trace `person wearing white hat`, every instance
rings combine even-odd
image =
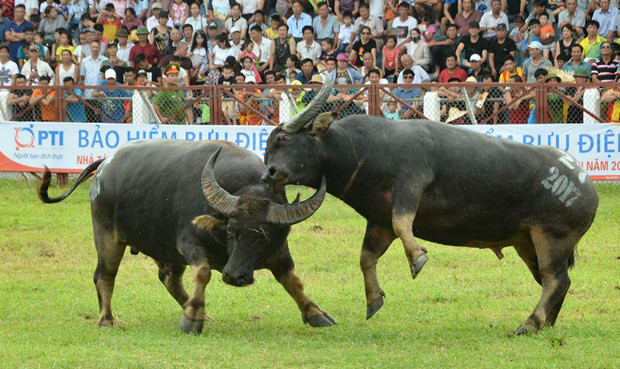
[[[241,39],[245,40],[248,26],[247,20],[241,16],[241,8],[240,4],[236,3],[231,6],[230,15],[225,22],[225,26],[227,31],[232,34],[235,28],[239,30]]]
[[[487,72],[483,67],[482,59],[480,55],[478,54],[474,54],[470,56],[469,61],[471,67],[469,70],[468,75],[469,77],[473,77],[476,81],[481,82],[482,82],[482,78],[485,73]]]
[[[238,27],[233,27],[230,31],[230,42],[231,48],[232,50],[233,48],[235,57],[236,57],[241,53],[243,44],[242,35],[241,29]]]
[[[530,58],[524,62],[523,67],[522,75],[524,80],[528,83],[535,83],[536,79],[534,75],[535,71],[539,69],[545,69],[552,66],[551,62],[547,59],[543,58],[542,54],[543,50],[543,45],[538,41],[532,41],[527,47],[529,52]]]
[[[115,98],[129,98],[133,94],[128,90],[102,88],[93,91],[92,96],[94,98],[102,99],[98,105],[101,110],[101,121],[105,123],[121,123],[126,122],[125,112],[123,100]],[[113,68],[109,68],[104,73],[105,80],[99,83],[100,86],[122,86],[117,81],[117,74]]]

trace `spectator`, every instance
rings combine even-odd
[[[352,49],[349,58],[355,66],[360,67],[363,65],[363,56],[366,52],[370,52],[372,56],[373,60],[373,65],[376,65],[377,55],[377,46],[375,40],[371,38],[371,29],[366,26],[362,26],[360,33],[360,40],[356,41],[352,46]]]
[[[498,25],[502,24],[506,25],[510,23],[509,22],[506,14],[501,11],[501,0],[491,0],[491,9],[482,15],[480,22],[481,31],[484,32],[483,37],[489,40],[495,36],[496,36],[496,29]]]
[[[362,83],[364,76],[357,72],[354,68],[350,67],[347,55],[344,53],[342,53],[337,56],[337,66],[336,70],[332,71],[330,75],[335,84],[346,85]]]
[[[100,70],[103,62],[108,59],[100,54],[100,43],[96,41],[92,41],[90,44],[90,49],[91,55],[83,59],[80,68],[80,72],[82,84],[86,86],[96,86],[100,84],[101,80],[101,75]],[[93,89],[87,89],[84,93],[85,98],[90,98],[93,94]]]
[[[562,98],[559,94],[552,89],[547,89],[545,95],[546,100],[547,104],[547,110],[546,108],[547,116],[545,122],[556,124],[563,123],[563,110],[564,106]],[[554,73],[549,73],[545,79],[545,83],[562,83],[561,78]]]
[[[390,100],[385,103],[382,104],[382,108],[383,116],[388,119],[391,120],[400,120],[400,111],[401,109],[400,104],[395,101],[391,100]]]
[[[45,62],[40,59],[40,50],[38,46],[33,43],[28,48],[29,55],[29,59],[22,68],[21,73],[27,78],[29,85],[38,85],[41,77],[47,77],[48,82],[54,78],[54,73],[49,64]]]
[[[354,28],[350,38],[349,43],[351,46],[355,42],[356,38],[361,31],[361,27],[365,26],[370,28],[372,37],[376,44],[376,46],[379,50],[383,45],[384,28],[382,20],[375,16],[370,14],[369,8],[368,4],[362,3],[359,9],[360,17],[357,18],[354,23]]]
[[[295,80],[289,78],[290,74],[293,73],[295,74],[295,77],[301,73],[301,64],[298,57],[296,55],[292,55],[287,58],[286,63],[286,67],[282,72],[286,77],[286,84],[290,84],[292,80]]]
[[[164,52],[163,51],[163,55],[170,55],[175,53],[177,48],[181,43],[186,43],[182,41],[182,35],[180,30],[175,28],[174,28],[170,30],[170,38],[167,46]],[[186,45],[189,47],[189,44]]]
[[[23,5],[24,5],[24,10],[25,14],[24,19],[29,20],[32,15],[38,15],[39,7],[39,1],[37,0],[25,0],[21,1],[17,1],[15,2],[14,13],[14,20],[16,16],[15,14],[15,10],[18,6]]]
[[[197,2],[192,2],[190,7],[190,11],[191,15],[185,20],[185,25],[191,25],[194,32],[200,30],[207,33],[207,27],[208,23],[207,19],[200,14],[200,4]]]
[[[137,17],[136,10],[132,7],[127,7],[125,10],[125,16],[121,27],[118,28],[116,36],[118,37],[118,33],[123,27],[129,30],[136,29],[144,24],[141,19]]]
[[[338,52],[346,52],[350,51],[351,42],[353,33],[355,33],[355,27],[352,22],[352,16],[350,12],[345,12],[343,15],[343,22],[340,26],[338,36]]]
[[[397,44],[399,45],[403,43],[409,36],[412,29],[416,28],[418,24],[417,20],[409,15],[409,4],[404,1],[399,4],[398,9],[399,16],[393,20],[392,27],[394,30],[398,30],[397,37],[398,37]]]
[[[297,55],[301,59],[310,59],[314,62],[315,66],[320,60],[321,50],[322,52],[321,46],[314,38],[314,30],[312,26],[305,26],[303,29],[303,40],[298,42],[296,46]]]
[[[34,36],[33,37],[34,43],[38,46],[40,50],[42,50],[41,54],[41,58],[47,61],[50,57],[49,48],[45,45],[44,36],[43,32],[35,32]]]
[[[128,33],[125,28],[121,28],[117,34],[118,45],[117,43],[118,48],[117,55],[119,59],[124,61],[128,65],[130,65],[130,59],[129,61],[131,49],[135,46],[133,42],[128,42]]]
[[[458,12],[455,18],[454,17],[454,22],[458,29],[458,34],[464,37],[469,35],[469,28],[470,23],[475,22],[480,23],[481,19],[481,14],[474,7],[474,0],[461,0],[462,11]]]
[[[240,52],[244,42],[241,37],[241,33],[239,28],[234,28],[231,30],[230,39],[230,43],[231,47],[233,50],[233,54],[236,58],[238,56]]]
[[[26,12],[23,4],[15,5],[14,12],[14,20],[8,23],[5,29],[4,34],[6,41],[9,41],[10,58],[17,63],[18,57],[18,49],[24,45],[25,45],[25,33],[26,29],[33,28],[33,24],[25,20],[24,17]]]
[[[88,49],[89,49],[89,37],[92,41],[92,38],[88,36],[91,33],[86,29],[85,29],[80,32],[79,40],[79,44],[75,47],[74,54],[75,60],[79,63],[81,63],[81,60],[85,57],[84,55],[84,51]],[[21,55],[20,58],[21,60]]]
[[[614,82],[615,78],[615,73],[618,69],[619,62],[614,59],[614,56],[611,43],[609,41],[605,41],[600,45],[601,58],[595,61],[592,65],[591,75],[592,77],[592,81],[596,83],[607,83]]]
[[[435,77],[438,77],[439,71],[445,69],[447,56],[455,54],[461,39],[458,35],[456,26],[453,23],[447,26],[446,37],[439,38],[435,41],[431,41],[429,45],[435,66]]]
[[[395,36],[391,35],[387,37],[387,41],[386,44],[383,48],[382,53],[382,73],[385,78],[397,76],[399,73],[399,69],[400,49],[396,47],[396,42],[397,40]]]
[[[151,31],[149,37],[149,42],[157,47],[160,53],[164,54],[169,44],[170,40],[170,33],[173,28],[167,25],[169,19],[168,17],[168,13],[164,11],[159,13],[159,22]]]
[[[469,58],[470,68],[468,76],[475,78],[477,82],[482,82],[485,75],[490,74],[487,70],[483,68],[483,65],[481,56],[477,54],[474,54]]]
[[[394,95],[405,102],[409,105],[414,107],[417,105],[415,100],[421,96],[419,89],[412,86],[411,84],[414,83],[415,73],[410,69],[404,69],[402,73],[403,83],[399,87],[394,90]],[[413,118],[414,112],[404,105],[402,106],[401,117],[403,119],[409,119]]]
[[[46,8],[52,6],[50,7],[57,8],[58,6],[58,4],[53,1],[55,0],[45,0],[41,2],[39,8],[39,14],[45,13]]]
[[[221,75],[219,78],[217,84],[220,85],[231,85],[235,84],[235,78],[231,65],[223,65]],[[229,121],[235,121],[236,117],[235,106],[234,101],[230,101],[229,99],[224,99],[222,102],[222,111],[225,118]],[[227,95],[223,95],[223,97],[227,98]],[[232,90],[226,90],[228,91],[232,93]]]
[[[574,71],[575,83],[577,87],[572,87],[566,90],[567,96],[571,96],[573,100],[577,102],[579,105],[583,106],[583,96],[586,89],[583,85],[590,82],[590,73],[587,69],[579,68]],[[583,123],[583,112],[576,106],[569,102],[568,106],[566,119],[566,123]]]
[[[15,77],[19,72],[19,68],[16,63],[10,60],[10,56],[9,47],[5,45],[0,45],[0,86],[11,86],[15,84]],[[2,95],[3,99],[7,96]],[[5,90],[1,90],[4,92]]]
[[[536,70],[541,69],[545,69],[552,66],[548,59],[543,58],[542,52],[543,48],[542,44],[538,41],[534,41],[528,45],[528,49],[530,54],[530,58],[523,64],[523,79],[528,83],[533,83],[537,81],[534,75]]]
[[[124,99],[119,98],[128,98],[132,96],[131,92],[127,90],[103,88],[94,91],[92,94],[93,98],[101,99],[99,105],[101,108],[103,122],[114,123],[124,122],[125,118]],[[116,72],[111,68],[106,70],[105,75],[105,80],[99,82],[99,86],[122,86],[117,81]]]
[[[318,4],[318,8],[319,16],[315,17],[312,23],[313,28],[316,33],[316,38],[320,41],[324,39],[331,39],[336,41],[336,44],[339,40],[338,35],[340,27],[337,18],[333,15],[329,14],[329,7],[327,3],[323,1]]]
[[[457,4],[457,0],[445,0],[443,6],[443,13],[440,24],[441,33],[445,33],[446,27],[449,24],[455,24],[454,18],[455,18],[458,12],[459,8],[463,8],[461,4]],[[460,35],[463,36],[465,35]]]
[[[209,2],[207,10],[208,14],[207,18],[212,21],[216,22],[219,28],[221,29],[225,27],[225,22],[227,18],[231,13],[231,7],[235,4],[235,0],[213,0]]]
[[[183,110],[186,104],[183,91],[177,90],[163,90],[157,92],[152,103],[154,109],[161,122],[165,124],[193,124],[193,116],[192,109],[187,108],[183,114]],[[179,81],[180,66],[176,64],[170,64],[166,69],[165,73],[166,77],[164,81],[164,86],[174,86],[178,85]]]
[[[366,76],[372,70],[376,69],[380,74],[381,78],[383,77],[381,70],[377,68],[377,67],[373,62],[373,58],[371,53],[370,52],[366,52],[363,57],[362,60],[363,60],[363,64],[361,67],[357,68],[358,71],[361,75]]]
[[[287,23],[290,35],[294,38],[296,42],[302,41],[303,36],[303,30],[305,26],[312,26],[312,17],[309,15],[303,12],[303,3],[299,0],[295,0],[292,6],[293,14],[289,19],[288,17]]]
[[[271,21],[271,26],[265,31],[265,35],[268,39],[273,40],[278,37],[278,30],[279,28],[283,23],[279,15],[278,16],[277,14],[272,16]]]
[[[262,13],[264,6],[264,2],[253,0],[236,0],[241,5],[242,11],[242,15],[246,20],[248,24],[256,22],[256,18],[255,16],[257,11],[260,11]],[[250,26],[248,29],[252,27]]]
[[[146,58],[149,64],[157,64],[161,58],[159,50],[153,45],[149,43],[147,39],[149,34],[146,26],[140,26],[137,31],[138,39],[138,43],[131,48],[129,56],[130,65],[135,67],[135,59],[137,55],[144,55]]]
[[[343,23],[344,21],[345,13],[350,12],[351,17],[356,17],[360,12],[360,5],[359,0],[335,0],[334,5],[334,12],[339,22]]]
[[[39,120],[46,122],[57,121],[56,106],[54,102],[55,96],[55,91],[50,88],[46,89],[40,88],[35,89],[30,98],[29,104],[32,106],[38,107],[40,113],[40,117],[35,117],[35,120]],[[49,86],[50,80],[50,76],[42,75],[39,79],[39,86],[44,87]]]
[[[551,50],[549,46],[555,41],[555,32],[553,26],[549,21],[549,17],[545,12],[539,16],[540,28],[540,35],[543,44],[547,49]]]
[[[193,38],[194,33],[193,26],[190,24],[185,24],[181,27],[182,37],[182,41],[188,44],[189,45],[191,45]],[[205,42],[206,44],[206,39]]]
[[[407,54],[403,54],[400,59],[403,70],[409,69],[413,71],[414,75],[414,79],[413,83],[420,83],[429,82],[430,78],[427,72],[422,68],[418,65],[415,65],[413,60],[411,56]],[[397,82],[399,84],[405,83],[404,82],[402,70],[398,77]]]
[[[103,34],[101,40],[105,45],[116,40],[116,35],[118,31],[122,26],[121,21],[117,14],[113,3],[109,3],[105,5],[104,11],[102,11],[97,19],[97,23],[103,25]]]
[[[71,77],[74,81],[79,79],[80,68],[76,64],[73,59],[73,56],[70,50],[63,50],[61,54],[60,63],[56,66],[55,75],[55,80],[54,84],[60,86],[64,85],[63,81],[68,77]]]
[[[227,32],[231,34],[233,33],[233,29],[238,29],[240,32],[240,36],[242,40],[245,40],[247,32],[248,24],[245,18],[241,17],[241,6],[237,3],[231,6],[231,16],[227,18],[225,23]]]
[[[513,57],[509,55],[506,59],[499,77],[499,83],[508,83],[511,77],[515,75],[522,77],[522,68],[517,66]]]
[[[210,57],[209,64],[209,70],[213,71],[220,67],[224,65],[227,57],[231,56],[235,57],[234,52],[225,34],[221,34],[217,36],[217,45],[214,49]]]
[[[251,30],[254,26],[258,26],[260,30],[261,34],[265,33],[265,35],[268,28],[269,28],[267,24],[265,22],[265,15],[263,11],[259,9],[258,9],[254,12],[253,17],[253,22],[249,24],[248,29]]]
[[[509,107],[509,118],[508,122],[511,124],[526,124],[530,113],[529,106],[530,95],[526,93],[525,87],[518,87],[512,86],[506,89],[505,98],[505,102]],[[517,75],[515,75],[510,78],[510,82],[514,84],[522,83],[522,79]],[[514,99],[517,101],[513,103]]]
[[[451,79],[455,78],[459,80],[460,82],[464,82],[467,77],[467,73],[463,69],[458,66],[457,59],[456,55],[453,54],[446,57],[446,69],[442,70],[439,76],[439,83],[448,83]]]
[[[20,88],[11,90],[8,96],[8,103],[12,108],[13,116],[13,120],[20,121],[34,121],[33,110],[25,111],[28,107],[33,91],[27,87],[27,78],[22,74],[17,74],[15,77],[15,86]]]
[[[556,42],[555,46],[555,50],[553,54],[555,57],[555,63],[557,66],[557,60],[560,55],[564,55],[570,58],[571,56],[571,51],[573,46],[577,45],[576,41],[573,36],[574,30],[573,25],[566,23],[562,28],[562,38]]]
[[[601,102],[608,104],[606,122],[615,123],[620,123],[620,90],[612,88],[603,93],[601,98]],[[616,71],[616,86],[620,85],[620,73]]]
[[[561,30],[565,25],[570,24],[576,32],[579,38],[584,37],[585,33],[584,32],[586,16],[584,12],[577,7],[577,0],[565,0],[565,5],[566,9],[560,12],[558,16],[558,26]]]
[[[189,5],[182,0],[175,0],[171,5],[170,9],[170,13],[174,26],[178,29],[185,24],[186,19],[188,19],[189,15]]]
[[[289,36],[288,31],[289,29],[287,24],[282,24],[278,29],[278,36],[280,37],[274,39],[271,48],[270,54],[269,69],[277,73],[279,73],[286,68],[286,62],[289,57],[296,54],[296,44],[293,38]]]
[[[326,69],[327,65],[326,64],[328,59],[332,58],[335,59],[338,53],[334,45],[334,41],[331,39],[323,39],[321,42],[321,48],[322,50],[319,63],[317,66],[318,70],[322,72],[322,71]]]
[[[480,90],[480,93],[477,98],[475,105],[479,110],[477,116],[478,121],[481,122],[492,115],[490,123],[495,124],[501,124],[506,123],[507,116],[505,111],[499,114],[499,111],[504,104],[504,94],[498,87],[492,87],[489,89],[485,88]],[[493,78],[490,73],[486,73],[482,75],[482,83],[493,83]]]
[[[415,8],[415,13],[421,16],[426,16],[430,20],[434,18],[436,24],[439,24],[441,16],[443,9],[443,2],[439,0],[414,0]]]
[[[118,46],[116,43],[112,43],[107,47],[108,59],[104,60],[101,66],[101,71],[102,73],[109,68],[113,68],[115,70],[117,77],[117,82],[122,85],[124,82],[123,75],[128,66],[128,64],[124,61],[118,58],[117,54],[118,52]]]
[[[253,59],[249,56],[245,56],[241,58],[241,62],[242,68],[241,72],[245,77],[252,76],[257,83],[261,83],[262,81],[260,75],[256,69],[256,65],[254,63]]]
[[[583,39],[580,43],[584,51],[585,59],[587,63],[591,59],[598,59],[601,57],[600,46],[606,39],[598,34],[599,28],[599,22],[595,20],[590,20],[586,25],[587,37]]]
[[[413,64],[421,67],[425,69],[429,69],[431,61],[430,53],[430,49],[425,41],[421,36],[420,30],[418,28],[414,28],[411,31],[408,43],[407,41],[404,45],[399,45],[401,49],[406,49],[406,53],[413,59]]]
[[[254,126],[262,124],[262,118],[256,113],[260,108],[259,101],[263,96],[259,88],[243,88],[238,95],[240,100],[246,104],[238,104],[239,108],[239,125],[252,125]],[[245,79],[245,84],[256,85],[256,80],[251,76],[247,76]],[[252,106],[251,110],[248,106]]]
[[[44,41],[49,45],[54,44],[54,35],[55,31],[59,28],[67,28],[67,24],[65,18],[61,15],[58,14],[56,7],[47,7],[45,10],[45,16],[39,25],[38,31],[44,33]]]
[[[194,37],[191,43],[191,46],[188,55],[191,59],[193,67],[199,72],[203,66],[208,65],[208,53],[206,36],[203,30],[199,30],[194,33]],[[203,78],[199,78],[199,82],[203,82]]]
[[[130,7],[134,8],[136,13],[136,17],[142,21],[144,26],[147,18],[147,14],[149,10],[150,3],[149,0],[130,0]]]
[[[528,30],[527,37],[522,41],[523,46],[521,51],[524,56],[529,56],[529,51],[527,48],[528,45],[535,41],[539,42],[543,47],[543,57],[548,59],[549,50],[547,45],[543,44],[543,40],[540,31],[540,21],[537,19],[531,19],[528,24]]]
[[[552,10],[546,7],[548,0],[534,0],[532,6],[532,12],[529,13],[527,18],[525,19],[525,23],[529,25],[529,22],[534,19],[539,20],[541,14],[547,14],[551,24],[555,22],[554,14]]]
[[[469,28],[470,34],[462,38],[455,53],[462,66],[466,68],[471,68],[470,60],[473,55],[479,55],[481,65],[486,64],[488,53],[487,49],[488,47],[488,41],[480,36],[480,26],[476,21],[470,23]]]
[[[494,78],[497,78],[505,61],[509,56],[515,59],[516,47],[515,42],[511,39],[506,37],[507,33],[506,24],[501,23],[496,26],[496,36],[489,41],[488,51],[489,57],[489,67]]]
[[[160,15],[162,12],[162,6],[159,2],[155,2],[152,6],[152,16],[146,20],[146,26],[149,33],[157,26],[160,24]],[[175,27],[171,19],[167,19],[166,25],[171,28]],[[224,0],[227,1],[229,0]]]
[[[177,79],[179,83],[179,86],[190,86],[190,78],[195,80],[196,73],[193,69],[193,65],[191,59],[187,55],[189,47],[186,43],[181,43],[174,54],[165,56],[161,61],[161,65],[169,65],[174,64],[180,66],[179,75]],[[163,80],[165,78],[165,69],[160,67],[162,74],[164,74]]]
[[[618,6],[610,8],[610,0],[599,0],[600,8],[596,9],[593,14],[592,19],[593,21],[597,21],[599,24],[598,35],[599,35],[610,40],[613,40],[617,27],[618,17]]]
[[[73,88],[75,81],[72,76],[65,76],[62,81],[62,85],[66,86],[65,92],[66,114],[67,114],[65,118],[67,122],[82,123],[87,122],[87,120],[84,106],[80,99],[82,95],[82,90]]]
[[[309,83],[313,75],[317,74],[315,70],[314,69],[313,59],[306,58],[301,61],[301,67],[302,73],[297,75],[297,80],[299,80],[302,84],[306,84]]]
[[[587,74],[589,79],[591,75],[591,65],[582,60],[583,52],[583,48],[580,44],[576,44],[571,47],[571,59],[561,68],[565,71],[570,71],[575,72],[579,69],[584,70]]]

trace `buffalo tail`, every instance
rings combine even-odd
[[[56,203],[61,201],[68,197],[78,186],[89,178],[93,171],[95,171],[105,159],[100,159],[95,161],[86,167],[69,190],[62,195],[58,197],[52,198],[49,197],[48,191],[50,184],[52,175],[47,166],[45,166],[43,175],[41,183],[38,189],[37,194],[40,200],[45,203]]]

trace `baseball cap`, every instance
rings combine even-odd
[[[477,62],[481,61],[481,56],[477,54],[472,54],[470,57],[469,61],[472,62]]]
[[[532,41],[527,47],[530,49],[536,49],[541,50],[543,49],[543,45],[538,41]]]
[[[105,73],[105,79],[115,79],[117,78],[115,70],[113,68],[109,68]]]
[[[337,61],[348,61],[348,57],[345,53],[341,53],[337,55]]]
[[[507,27],[505,23],[500,23],[496,25],[496,30],[499,29],[507,30]]]
[[[232,27],[230,31],[230,33],[231,35],[236,32],[240,32],[240,28],[235,26],[236,27]]]
[[[213,28],[217,29],[218,27],[216,23],[215,22],[211,22],[208,26],[209,29]]]
[[[35,51],[40,52],[40,51],[39,47],[35,44],[31,44],[29,48],[27,49],[30,51]]]
[[[256,83],[256,80],[254,76],[246,76],[245,79],[245,83]]]
[[[156,3],[153,3],[152,8],[153,9],[162,9],[162,5],[158,2],[154,2]]]
[[[147,72],[143,69],[141,69],[137,72],[136,76],[144,75],[147,76]]]

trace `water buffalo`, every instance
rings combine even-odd
[[[132,142],[124,146],[110,158],[94,162],[83,171],[73,186],[62,196],[50,199],[48,192],[51,175],[46,168],[38,194],[44,203],[55,203],[65,199],[97,169],[90,189],[91,211],[98,262],[94,275],[100,310],[99,326],[110,326],[114,324],[111,308],[111,301],[115,278],[126,247],[130,246],[132,253],[140,252],[154,259],[159,268],[159,279],[184,310],[179,325],[185,332],[198,332],[202,331],[204,316],[204,291],[211,278],[211,269],[221,271],[225,283],[236,286],[252,284],[254,269],[269,269],[295,301],[301,310],[303,321],[313,326],[329,326],[336,322],[304,294],[303,285],[294,272],[294,264],[288,249],[287,238],[291,225],[306,219],[318,209],[325,195],[325,185],[308,200],[287,205],[285,191],[270,192],[260,178],[266,168],[259,157],[232,144],[220,142],[191,142],[170,140]],[[183,287],[182,278],[187,265],[192,268],[195,288],[190,296]]]
[[[282,124],[271,132],[267,142],[265,161],[267,169],[262,179],[275,187],[293,183],[318,188],[324,175],[327,179],[327,191],[347,203],[368,221],[362,248],[360,264],[364,276],[368,319],[382,307],[384,294],[378,283],[376,272],[377,261],[396,237],[402,239],[413,276],[417,275],[426,260],[425,253],[413,236],[447,245],[486,248],[501,252],[501,247],[513,246],[542,288],[542,295],[533,312],[514,332],[521,334],[554,324],[570,284],[568,269],[573,265],[576,245],[593,221],[598,205],[598,196],[590,179],[571,156],[562,151],[549,147],[534,147],[486,136],[466,129],[429,121],[392,121],[374,116],[356,115],[337,120],[335,113],[324,113],[313,119],[324,104],[332,88],[332,81],[327,77],[321,90],[313,101],[291,121]]]

